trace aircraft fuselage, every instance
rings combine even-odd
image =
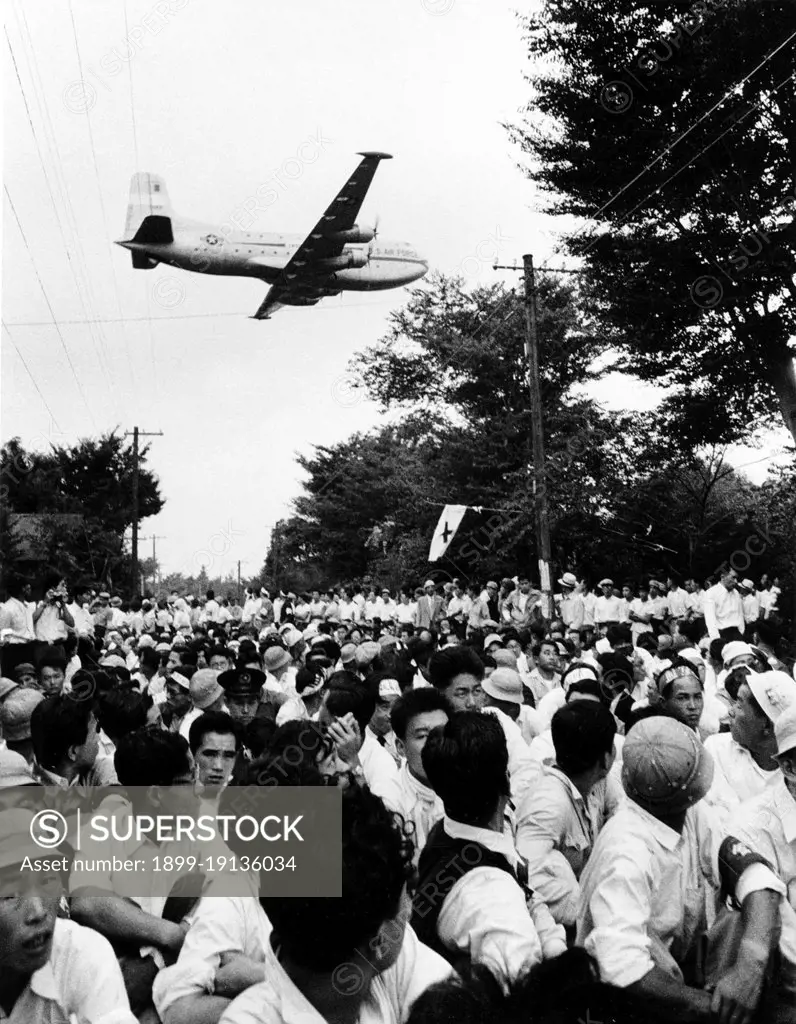
[[[306,238],[301,235],[246,231],[225,234],[209,225],[172,216],[173,243],[151,243],[120,241],[120,245],[156,263],[168,264],[188,271],[225,276],[247,276],[273,284]],[[322,262],[323,271],[332,275],[327,278],[330,295],[343,290],[358,291],[390,289],[414,282],[427,272],[428,264],[410,243],[377,239],[369,243],[345,245],[341,255]]]

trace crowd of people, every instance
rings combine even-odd
[[[247,589],[243,598],[175,593],[132,602],[88,584],[51,580],[35,602],[27,579],[10,579],[0,613],[0,964],[0,1014],[15,1024],[233,1024],[523,1022],[720,1021],[724,1024],[793,1024],[796,1019],[796,670],[777,579],[741,579],[729,568],[713,580],[648,579],[641,585],[604,578],[593,588],[566,571],[550,608],[527,576],[464,586],[457,580],[404,589],[343,587],[299,593]],[[196,898],[131,889],[68,865],[46,879],[21,878],[22,859],[36,855],[25,796],[52,786],[95,808],[94,796],[134,804],[134,794],[167,787],[218,811],[237,786],[338,786],[342,791],[342,896],[326,898],[259,896],[256,878],[248,896],[214,895],[212,883]],[[130,840],[117,846],[120,859],[156,856],[167,845]]]

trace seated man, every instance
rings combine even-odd
[[[220,794],[230,782],[237,758],[242,748],[242,728],[229,714],[219,711],[208,711],[195,719],[189,730],[189,745],[196,767],[197,788],[202,798],[202,813],[215,815]]]
[[[30,872],[21,870],[27,858],[38,860],[44,851],[30,838],[34,812],[15,808],[0,812],[0,993],[0,1018],[14,1024],[138,1024],[131,1011],[119,966],[109,942],[94,930],[56,916],[62,885],[59,872]],[[57,848],[48,850],[48,859],[61,860],[62,852]]]
[[[171,880],[168,874],[160,874],[152,868],[152,859],[163,849],[145,837],[142,842],[128,831],[126,840],[112,837],[102,841],[90,839],[91,822],[84,826],[80,846],[84,868],[73,867],[69,881],[72,917],[76,920],[95,929],[110,940],[119,956],[130,1001],[136,1013],[151,1011],[152,982],[165,957],[177,957],[187,930],[180,920],[169,919],[166,910]],[[131,813],[153,814],[167,797],[169,812],[180,809],[177,802],[184,804],[183,813],[195,812],[194,768],[187,742],[181,736],[148,726],[119,741],[114,760],[120,786],[129,788],[130,802],[125,801],[124,792],[106,797],[97,812],[122,818]],[[115,871],[110,865],[131,861],[150,864],[149,870]],[[170,855],[197,853],[174,842],[166,844]],[[110,867],[105,871],[87,869],[99,858]]]
[[[111,763],[99,759],[99,727],[92,700],[78,701],[67,695],[47,698],[36,706],[31,717],[31,734],[36,760],[45,782],[66,788],[75,786],[88,787],[115,784],[116,780]]]
[[[498,721],[503,730],[507,746],[511,784],[511,794],[516,803],[520,800],[526,788],[538,778],[539,770],[517,724],[497,707],[487,706],[483,689],[485,670],[483,662],[471,648],[460,646],[439,651],[431,657],[429,664],[429,680],[448,700],[455,711],[480,711]]]
[[[613,715],[601,702],[577,699],[554,713],[551,728],[556,757],[553,765],[545,765],[539,783],[527,791],[516,812],[516,843],[518,851],[527,861],[529,885],[546,903],[556,921],[568,927],[575,926],[581,889],[578,880],[585,866],[602,825],[617,806],[623,794],[619,785],[609,773],[615,759],[614,744],[616,725]]]
[[[430,786],[422,761],[422,752],[431,729],[445,725],[453,711],[447,699],[433,686],[408,690],[394,702],[390,713],[392,728],[396,736],[397,749],[404,759],[398,774],[400,799],[389,806],[414,826],[415,864],[432,828],[444,816],[444,807],[440,798]]]
[[[661,716],[645,718],[633,725],[624,744],[622,783],[628,797],[602,829],[581,879],[582,892],[576,941],[598,960],[602,980],[655,1000],[680,1021],[751,1021],[759,1000],[769,957],[779,929],[779,902],[786,889],[758,853],[748,850],[730,836],[724,839],[713,829],[708,807],[699,804],[712,783],[713,763],[694,731],[679,721]],[[724,892],[741,904],[743,932],[738,950],[732,955],[733,966],[717,978],[712,993],[701,988],[699,958],[706,929],[705,907],[720,883]]]
[[[163,1024],[216,1024],[232,1000],[252,985],[265,980],[264,964],[271,933],[271,925],[257,897],[214,895],[212,883],[191,916],[190,925],[176,964],[164,968],[156,977],[153,990],[154,1003]]]
[[[792,1024],[796,1004],[796,701],[778,715],[774,728],[777,747],[776,757],[781,770],[776,783],[744,803],[729,816],[728,829],[741,841],[765,857],[788,887],[788,894],[780,903],[781,923],[778,970],[771,980],[765,1019],[768,1024]],[[751,955],[759,962],[764,952]]]
[[[243,992],[222,1014],[219,1024],[278,1024],[289,1021],[347,1021],[396,1022],[405,1020],[416,998],[428,987],[450,976],[451,970],[445,960],[420,943],[407,923],[411,905],[406,886],[412,875],[411,848],[398,822],[377,797],[356,785],[342,795],[342,896],[337,898],[261,897],[261,904],[274,930],[265,952],[264,980]]]
[[[443,728],[434,730],[427,739],[422,758],[427,777],[444,804],[445,816],[432,830],[419,859],[419,883],[414,899],[413,924],[421,939],[456,962],[487,967],[505,990],[544,957],[556,956],[566,949],[564,929],[554,922],[547,907],[527,888],[527,871],[510,833],[505,832],[505,814],[510,795],[506,741],[499,723],[490,716],[472,712],[456,712]]]
[[[743,802],[768,792],[781,784],[782,776],[776,759],[777,751],[775,724],[784,705],[796,702],[796,680],[784,672],[774,671],[759,673],[747,670],[729,711],[730,732],[709,736],[705,741],[705,747],[712,755],[715,767],[713,783],[706,797],[706,803],[715,808],[722,821],[728,821]]]

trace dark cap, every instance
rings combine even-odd
[[[218,678],[218,683],[225,691],[228,696],[259,696],[266,678],[264,673],[256,669],[245,668],[241,669],[236,668],[221,673]]]

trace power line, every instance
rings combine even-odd
[[[62,431],[39,386],[29,366],[17,344],[7,324],[3,321],[2,326],[17,353],[45,407],[50,417],[52,422],[61,433]]]
[[[91,409],[88,403],[81,383],[77,375],[68,349],[55,317],[53,309],[40,275],[16,210],[6,184],[4,190],[32,265],[35,274],[51,316],[76,384],[90,417],[95,430],[97,426]]]
[[[677,145],[693,131],[731,95],[747,82],[752,76],[793,39],[796,38],[796,30],[789,37],[772,51],[750,72],[739,82],[729,88],[718,102],[716,103],[693,124],[681,134],[648,164],[629,182],[625,185],[588,219],[594,220],[647,172],[661,160]],[[577,237],[579,231],[572,237]]]
[[[250,310],[213,313],[179,314],[165,314],[152,317],[144,316],[116,318],[102,318],[95,322],[102,323],[135,322],[148,321],[153,322],[202,318],[219,318],[238,317],[250,319]],[[358,303],[347,303],[343,305],[335,305],[319,306],[313,310],[313,313],[368,307],[374,307],[375,303],[365,302]],[[10,321],[10,326],[19,327],[52,326],[54,321]],[[78,325],[87,323],[88,321],[76,319],[63,319],[56,322],[61,325]]]
[[[95,330],[96,307],[91,290],[87,264],[63,170],[60,154],[39,72],[37,59],[24,9],[20,8],[17,18],[21,20],[20,32],[23,39],[23,47],[33,88],[33,94],[39,109],[45,141],[51,152],[55,181],[60,192],[66,220],[72,237],[71,244],[67,243],[60,214],[56,203],[25,92],[7,32],[6,37],[34,139],[64,248],[81,305],[91,326],[90,334],[97,359],[110,392],[113,388],[102,354],[104,337],[100,328]],[[79,267],[72,260],[73,251]]]
[[[114,286],[117,307],[120,319],[123,317],[117,276],[114,262],[109,230],[107,214],[99,175],[97,158],[90,113],[90,104],[86,103],[84,105],[88,132],[102,217],[104,231],[110,257],[110,265]],[[84,82],[83,68],[72,4],[72,0],[69,0],[69,11],[78,66],[80,81]],[[135,377],[126,330],[122,334],[129,369],[132,377]]]
[[[630,218],[635,211],[644,205],[663,188],[695,161],[716,144],[754,111],[760,107],[764,100],[758,102],[751,107],[718,136],[670,176],[660,185],[627,213],[615,227],[619,227]],[[789,75],[772,90],[769,96],[773,95],[789,81],[794,80],[795,75]]]

